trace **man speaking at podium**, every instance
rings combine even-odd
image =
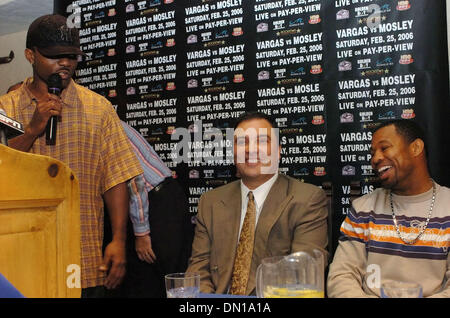
[[[37,19],[30,25],[27,35],[25,56],[32,66],[34,76],[25,80],[20,88],[0,97],[0,108],[4,109],[8,116],[24,124],[25,134],[8,140],[10,147],[23,151],[49,156],[66,163],[74,172],[79,179],[80,193],[81,249],[81,277],[82,297],[104,297],[104,287],[111,289],[117,287],[121,282],[125,273],[125,251],[126,229],[128,214],[128,194],[126,184],[128,180],[142,173],[142,169],[129,144],[118,117],[109,101],[97,94],[75,83],[72,78],[77,65],[77,57],[84,53],[80,50],[78,30],[69,26],[65,17],[57,15],[46,15]],[[110,213],[113,238],[102,256],[103,219],[103,197]],[[61,82],[49,84],[49,79],[59,74]],[[45,128],[52,122],[50,133]]]

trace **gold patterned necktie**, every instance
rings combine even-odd
[[[231,284],[230,293],[234,295],[245,295],[249,276],[253,251],[255,231],[256,215],[256,210],[253,193],[250,191],[248,194],[248,202],[247,209],[240,235],[233,270]]]

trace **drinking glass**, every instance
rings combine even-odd
[[[381,297],[384,298],[422,298],[422,286],[417,283],[407,282],[393,281],[392,281],[381,284]]]
[[[165,284],[166,288],[167,298],[198,298],[200,289],[200,273],[191,272],[189,273],[173,273],[165,275]]]

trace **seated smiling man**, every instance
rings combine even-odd
[[[395,281],[419,283],[422,287],[424,297],[450,297],[450,260],[448,251],[450,230],[450,189],[436,183],[429,175],[423,133],[417,124],[408,120],[396,120],[379,126],[372,136],[372,167],[377,172],[382,187],[354,201],[350,212],[341,226],[341,238],[329,271],[328,280],[328,297],[380,297],[380,285],[386,282]]]
[[[222,294],[227,293],[238,295],[255,295],[256,269],[264,258],[273,256],[286,255],[299,251],[311,252],[318,248],[327,258],[327,202],[325,192],[317,187],[278,173],[278,168],[280,153],[277,130],[269,117],[261,113],[247,113],[237,120],[234,136],[234,160],[240,179],[202,194],[199,202],[196,228],[188,272],[199,272],[201,276],[201,292]]]

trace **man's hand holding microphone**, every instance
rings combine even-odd
[[[60,97],[62,89],[62,78],[57,74],[52,74],[47,81],[48,91],[48,95],[36,102],[36,109],[30,122],[25,132],[37,138],[46,130],[46,141],[47,145],[54,145],[56,141],[56,133],[58,117],[61,113],[62,107],[62,101]]]

